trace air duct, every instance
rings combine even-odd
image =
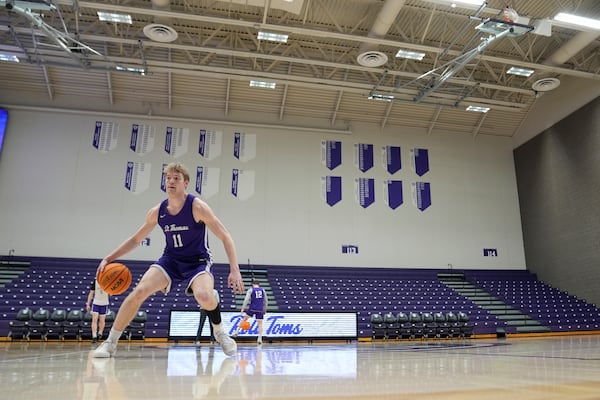
[[[581,31],[558,49],[543,62],[544,65],[558,66],[562,65],[595,40],[600,36],[600,32],[596,31]],[[560,80],[555,77],[550,77],[546,76],[539,79],[532,84],[532,89],[538,92],[545,92],[553,90],[560,85]]]
[[[387,0],[383,5],[376,18],[375,22],[371,28],[367,36],[371,38],[382,38],[386,35],[399,13],[405,2],[405,0]],[[358,52],[357,61],[360,65],[371,67],[378,67],[383,65],[387,62],[388,58],[385,53],[378,51],[378,46],[364,42],[360,47]]]
[[[558,66],[563,64],[576,54],[595,40],[600,36],[600,31],[582,31],[578,33],[566,43],[553,53],[549,58],[542,63],[546,65]]]
[[[178,35],[175,29],[168,25],[170,22],[170,18],[159,17],[155,17],[153,24],[146,25],[143,29],[145,36],[154,41],[159,42],[166,43],[175,41],[177,39]],[[151,0],[153,10],[170,11],[170,0]]]

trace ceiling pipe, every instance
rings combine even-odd
[[[600,32],[596,31],[581,31],[574,36],[545,60],[541,64],[554,67],[558,67],[564,64],[578,53],[584,48],[590,44],[600,36]],[[550,91],[556,89],[561,83],[557,75],[551,76],[551,74],[542,72],[538,77],[538,78],[532,85],[532,89],[537,93],[541,93]]]
[[[379,12],[374,23],[367,36],[370,38],[383,38],[387,33],[394,22],[405,2],[405,0],[386,0]],[[374,67],[381,66],[387,62],[387,55],[378,51],[378,46],[370,43],[363,42],[360,46],[358,52],[357,61],[360,65]]]
[[[556,66],[562,65],[595,40],[600,36],[600,31],[581,31],[568,41],[545,60],[542,64]]]
[[[151,0],[152,8],[153,10],[166,11],[170,11],[170,0]],[[168,25],[169,21],[170,23],[170,18],[155,16],[154,21],[155,23],[160,24]]]

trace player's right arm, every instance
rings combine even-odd
[[[243,302],[241,310],[242,314],[245,310],[247,310],[249,306],[251,300],[252,288],[249,288],[246,293],[246,295]]]
[[[120,258],[135,249],[151,232],[158,223],[158,211],[160,205],[157,205],[148,211],[144,224],[131,236],[125,240],[114,250],[108,255],[101,260],[97,270],[97,275],[103,271],[105,266],[112,261]]]

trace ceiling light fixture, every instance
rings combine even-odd
[[[417,60],[421,60],[425,57],[425,53],[418,52],[400,49],[397,53],[396,56],[397,58],[401,58]]]
[[[465,109],[468,111],[478,112],[483,113],[487,113],[490,109],[491,108],[487,107],[470,105]]]
[[[0,61],[19,62],[21,62],[20,61],[17,56],[13,54],[1,53],[0,54]]]
[[[146,69],[141,67],[130,67],[117,65],[115,68],[118,71],[127,72],[137,74],[144,76],[146,75]]]
[[[431,2],[443,4],[446,3],[446,4],[450,4],[452,8],[454,8],[458,6],[479,7],[486,2],[484,1],[486,0],[428,0]]]
[[[517,75],[521,76],[528,77],[532,75],[535,71],[535,70],[517,67],[512,66],[507,72],[509,74]]]
[[[250,87],[257,87],[262,88],[275,89],[276,87],[276,83],[274,82],[261,81],[251,80],[249,84]]]
[[[373,100],[386,101],[390,102],[394,100],[394,96],[392,95],[388,95],[375,93],[371,93],[368,97],[369,100]]]
[[[100,21],[112,22],[119,23],[123,23],[132,24],[132,19],[131,15],[125,14],[114,13],[99,11],[97,11],[97,14]]]
[[[596,30],[600,30],[600,20],[583,17],[570,14],[566,13],[558,13],[554,18],[554,20],[576,26],[590,28]]]
[[[287,43],[288,38],[288,34],[282,34],[271,32],[258,31],[258,39],[260,40],[264,40],[283,43]]]

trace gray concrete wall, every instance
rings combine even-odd
[[[550,284],[595,304],[600,304],[600,97],[593,101],[529,141],[514,150],[527,269],[538,274],[539,278]]]

